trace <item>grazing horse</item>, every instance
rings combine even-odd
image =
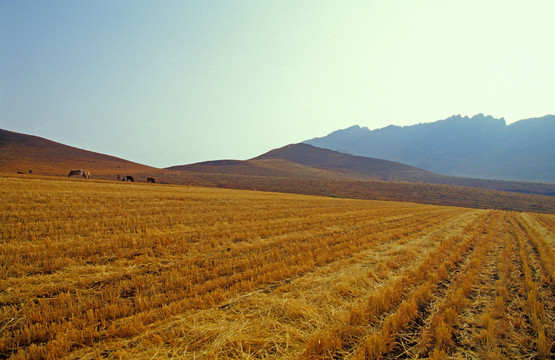
[[[147,182],[150,183],[155,183],[155,179],[152,177],[147,177]]]
[[[129,181],[134,182],[134,178],[131,176],[127,175],[128,176],[124,176],[122,179],[122,181]]]
[[[72,169],[68,175],[68,178],[73,176],[76,175],[79,177],[87,179],[89,179],[90,175],[90,172],[87,170],[77,169]]]

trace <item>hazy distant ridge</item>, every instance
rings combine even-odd
[[[324,148],[358,155],[400,162],[440,174],[465,177],[513,180],[548,181],[555,181],[555,115],[549,115],[539,118],[525,119],[506,126],[504,118],[498,119],[480,114],[471,118],[458,115],[435,122],[402,127],[390,126],[372,131],[365,127],[354,126],[346,129],[336,131],[326,136],[305,141],[305,143]]]

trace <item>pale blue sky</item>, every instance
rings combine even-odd
[[[391,125],[407,125],[444,119],[454,114],[471,115],[479,113],[505,118],[508,122],[555,113],[555,1],[432,0],[350,1],[303,0],[149,1],[7,1],[0,1],[0,128],[36,135],[67,144],[159,167],[217,159],[247,159],[278,147],[316,137],[356,124],[374,129]]]

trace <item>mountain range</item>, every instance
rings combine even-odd
[[[555,182],[555,115],[549,115],[539,118],[526,119],[507,125],[505,120],[479,114],[470,118],[459,115],[435,122],[402,127],[398,126],[390,126],[372,131],[365,127],[355,126],[333,132],[326,136],[308,140],[303,143],[323,148],[356,155],[399,162],[440,174],[460,177],[490,179],[549,182]]]

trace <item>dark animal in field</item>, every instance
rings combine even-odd
[[[28,173],[31,174],[32,174],[32,170],[28,170]]]
[[[147,182],[150,183],[155,183],[155,179],[152,177],[147,177]]]
[[[122,181],[127,181],[134,182],[134,178],[132,176],[126,175],[128,176],[124,176],[122,179]]]
[[[25,173],[21,171],[17,171],[17,174],[23,174]]]
[[[68,175],[68,179],[69,178],[73,176],[77,176],[81,178],[89,179],[90,175],[90,172],[87,170],[77,169],[72,169]]]

